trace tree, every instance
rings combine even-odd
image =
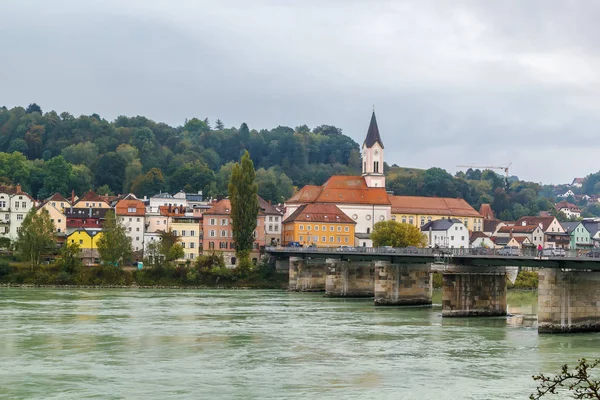
[[[89,166],[94,162],[98,155],[98,150],[97,146],[93,143],[88,141],[70,145],[61,150],[61,154],[67,161],[73,164],[83,164]]]
[[[237,255],[240,261],[240,266],[244,265],[249,266],[250,262],[249,255],[254,243],[254,232],[256,228],[259,209],[257,193],[258,189],[255,179],[255,172],[253,163],[248,152],[246,150],[240,161],[233,166],[231,177],[228,188],[231,205],[231,211],[233,238]]]
[[[30,263],[32,270],[40,265],[41,255],[53,247],[54,243],[54,225],[47,210],[45,209],[38,213],[36,209],[32,208],[24,219],[19,232],[15,247],[19,253],[27,259]]]
[[[80,251],[80,246],[76,243],[65,243],[61,249],[60,254],[60,259],[58,263],[62,271],[64,271],[71,275],[75,273],[81,264]]]
[[[98,251],[103,262],[111,265],[118,266],[131,258],[132,250],[130,238],[127,237],[125,228],[112,210],[109,210],[106,214],[102,232],[102,236],[98,240]]]
[[[410,246],[423,247],[427,246],[427,239],[420,229],[411,224],[403,223],[399,223],[393,220],[377,222],[376,223],[371,234],[371,238],[373,242],[374,247],[388,246],[397,247],[406,247]]]
[[[161,239],[160,242],[160,251],[166,262],[170,262],[184,257],[184,252],[183,248],[179,242],[181,239],[170,230],[168,231],[161,231],[160,234]]]
[[[220,119],[217,119],[215,123],[215,129],[218,130],[222,130],[224,129],[224,125]]]
[[[553,377],[547,376],[543,374],[533,376],[534,380],[540,382],[539,386],[536,389],[536,393],[530,395],[530,399],[535,400],[539,399],[547,394],[559,394],[565,391],[565,383],[568,390],[572,392],[575,399],[600,399],[600,380],[594,380],[588,371],[600,364],[600,359],[597,359],[589,364],[585,358],[578,359],[578,364],[573,372],[569,372],[567,363],[562,366],[561,373]]]
[[[151,196],[162,191],[166,190],[166,183],[162,173],[160,169],[152,168],[144,175],[137,178],[133,183],[130,190],[139,196]]]
[[[35,103],[30,103],[26,110],[27,115],[28,114],[32,114],[30,113],[36,112],[40,114],[42,114],[42,110],[40,106]]]
[[[10,249],[11,245],[11,241],[9,238],[5,237],[0,237],[0,249]]]

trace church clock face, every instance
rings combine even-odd
[[[378,156],[379,154],[378,150],[375,150],[374,153],[375,156]]]

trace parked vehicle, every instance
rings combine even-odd
[[[391,246],[383,246],[378,249],[382,252],[387,253],[396,253],[397,251],[396,249]]]
[[[400,252],[404,254],[417,254],[419,253],[418,249],[414,246],[408,246],[408,247],[401,249],[401,251]]]
[[[585,256],[588,257],[596,258],[600,258],[600,249],[592,249],[592,250],[586,253]]]
[[[519,256],[520,254],[520,250],[518,247],[514,246],[505,246],[505,247],[499,250],[498,250],[497,254],[499,255],[510,256]]]
[[[564,249],[560,248],[547,248],[542,251],[542,256],[553,257],[565,257],[566,253]]]
[[[357,251],[355,247],[349,246],[339,246],[337,249],[338,252],[353,252]]]
[[[299,242],[289,242],[288,245],[288,247],[302,247]]]

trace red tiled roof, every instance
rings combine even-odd
[[[363,176],[333,176],[322,186],[307,185],[285,202],[288,203],[331,203],[338,204],[342,203],[349,204],[363,204],[386,205],[391,203],[385,188],[368,187]]]
[[[185,214],[185,207],[176,205],[174,206],[170,205],[168,206],[159,206],[159,212],[161,216],[184,216]]]
[[[538,225],[542,224],[542,231],[546,231],[555,219],[556,218],[552,216],[546,217],[537,217],[525,216],[527,217],[522,217],[518,219],[515,223],[515,225],[523,225],[523,223],[526,225]]]
[[[561,201],[555,205],[555,209],[556,211],[560,211],[561,209],[566,208],[570,210],[572,212],[581,212],[581,209],[577,206],[574,204],[570,203],[566,201]]]
[[[526,237],[524,236],[522,237],[514,237],[513,239],[517,241],[518,243],[523,244],[523,242],[528,241],[530,240]]]
[[[410,196],[390,196],[392,207],[392,214],[423,214],[466,217],[483,217],[474,209],[463,199],[430,197]]]
[[[287,223],[296,221],[309,222],[343,223],[350,224],[355,224],[357,223],[345,214],[334,204],[326,204],[312,203],[310,204],[302,205],[287,218],[282,223]]]
[[[145,216],[145,206],[143,202],[139,200],[129,199],[125,199],[127,200],[122,200],[118,201],[115,207],[115,211],[116,215]],[[134,213],[129,211],[130,207],[131,208],[135,209]]]
[[[281,216],[283,213],[281,212],[271,204],[262,198],[262,197],[258,196],[258,201],[261,214],[262,213],[266,215],[277,215]]]
[[[479,238],[489,238],[486,234],[480,231],[472,231],[469,238],[470,242],[472,242]]]
[[[57,192],[50,197],[46,199],[46,201],[65,202],[70,204],[69,200],[66,199],[61,193]]]
[[[519,225],[515,225],[513,226],[505,226],[501,227],[498,231],[498,233],[530,233],[534,232],[538,227],[539,229],[539,225],[524,225],[526,226]]]
[[[203,213],[205,215],[230,215],[231,211],[231,204],[229,199],[223,199],[219,201],[208,210]]]
[[[79,202],[86,201],[90,202],[88,201],[98,202],[98,201],[106,203],[105,199],[98,195],[92,190],[90,190],[82,196],[78,201]]]
[[[495,219],[495,216],[490,204],[485,203],[481,205],[479,212],[479,214],[483,216],[484,219],[492,220]]]

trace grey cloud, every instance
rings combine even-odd
[[[221,118],[227,126],[237,126],[244,121],[252,127],[334,124],[361,144],[367,128],[371,107],[375,105],[389,163],[425,168],[438,165],[454,172],[456,164],[474,163],[497,164],[513,161],[512,173],[529,180],[559,183],[596,171],[598,111],[598,25],[595,21],[600,3],[550,0],[520,1],[372,1],[344,0],[285,2],[272,0],[244,1],[172,1],[144,0],[88,2],[69,0],[53,1],[51,8],[43,1],[26,0],[4,4],[0,35],[7,38],[0,63],[0,102],[9,106],[37,101],[45,109],[67,110],[75,114],[96,112],[111,120],[120,114],[143,115],[175,125],[192,116]],[[575,157],[577,161],[565,165],[561,160]]]

